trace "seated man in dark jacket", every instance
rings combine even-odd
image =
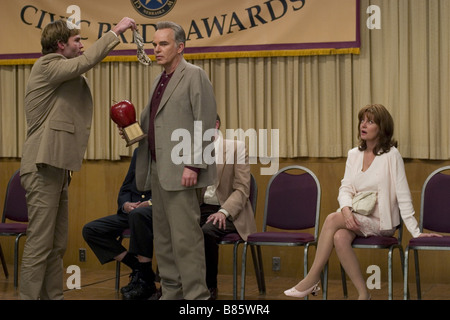
[[[123,263],[131,268],[130,283],[121,289],[123,299],[128,300],[148,299],[157,292],[155,284],[155,274],[152,268],[153,246],[151,192],[139,192],[136,187],[135,180],[135,160],[136,151],[135,149],[128,172],[120,189],[118,197],[118,209],[117,214],[112,215],[101,218],[88,223],[83,227],[83,237],[102,264],[115,260]],[[130,242],[128,251],[117,239],[125,229],[130,229]]]

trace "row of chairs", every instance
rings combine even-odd
[[[241,299],[245,299],[246,255],[247,246],[256,247],[258,251],[261,246],[304,246],[303,268],[305,277],[308,271],[308,254],[310,246],[317,246],[319,224],[321,189],[319,181],[314,173],[306,167],[293,165],[281,169],[270,178],[266,191],[262,232],[250,235],[244,245],[242,256]],[[395,235],[390,237],[377,236],[365,237],[356,237],[351,245],[355,248],[364,249],[383,249],[388,250],[388,299],[393,300],[393,251],[398,248],[404,278],[403,299],[409,299],[408,276],[408,256],[411,249],[414,253],[417,298],[421,300],[421,293],[418,250],[450,250],[450,236],[446,235],[441,238],[414,238],[410,240],[404,253],[402,244],[403,226],[401,222]],[[450,233],[450,175],[443,172],[450,170],[450,166],[445,166],[436,170],[429,175],[422,187],[419,227],[421,232],[425,229],[433,232]],[[261,261],[255,270],[259,270],[256,276],[260,288],[265,288],[263,268]],[[322,275],[323,299],[327,299],[328,263]],[[342,284],[345,298],[347,291],[345,272],[341,265]]]
[[[0,225],[0,236],[15,236],[14,255],[14,287],[18,288],[19,249],[20,239],[26,235],[28,219],[28,214],[25,197],[26,193],[21,184],[19,170],[15,170],[8,183],[6,191],[2,219]],[[239,244],[244,243],[244,240],[240,237],[238,233],[232,233],[226,235],[220,242],[221,245],[233,245],[233,272],[234,276],[233,291],[233,298],[237,300],[237,264],[238,248]],[[251,186],[250,199],[254,212],[256,212],[256,202],[258,190],[256,181],[253,175],[251,177]],[[257,268],[262,262],[260,248],[252,248],[252,255],[254,262],[255,272],[259,273]],[[3,251],[0,242],[0,258],[5,277],[9,278],[9,273]],[[116,262],[116,270],[115,289],[119,291],[120,283],[120,262]],[[130,230],[126,229],[122,234],[119,239],[121,241],[126,238],[130,238]],[[266,291],[262,283],[258,283],[261,293]]]
[[[308,271],[308,260],[309,248],[317,245],[319,233],[321,190],[319,181],[314,173],[306,167],[293,165],[281,169],[271,177],[266,189],[262,232],[251,234],[245,242],[237,233],[228,235],[221,240],[220,245],[233,245],[233,298],[237,299],[238,246],[243,243],[240,298],[245,299],[246,262],[248,245],[250,247],[259,291],[262,295],[266,292],[261,250],[261,246],[304,246],[304,276]],[[408,278],[408,256],[411,249],[414,254],[417,294],[419,300],[421,296],[418,250],[450,250],[450,235],[439,238],[419,238],[411,239],[403,253],[402,240],[403,229],[401,224],[396,235],[392,237],[356,237],[353,243],[353,248],[368,249],[388,249],[388,283],[389,299],[393,299],[393,276],[392,256],[395,249],[399,249],[404,278],[404,299],[409,299]],[[450,233],[450,175],[442,173],[450,169],[450,165],[433,171],[426,180],[422,189],[419,227],[421,231],[425,229],[435,232]],[[16,236],[14,250],[14,287],[18,286],[18,273],[19,241],[26,233],[28,219],[25,198],[25,192],[20,184],[19,170],[17,170],[10,179],[7,187],[2,218],[0,225],[0,236]],[[250,198],[255,214],[258,191],[256,180],[252,174]],[[326,266],[322,277],[323,299],[327,299],[327,290],[328,266]],[[9,275],[0,243],[0,256],[5,276]],[[116,265],[116,289],[118,289],[120,276],[120,263]],[[345,273],[341,266],[344,296],[347,296]],[[122,237],[127,237],[127,230]]]

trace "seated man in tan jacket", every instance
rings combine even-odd
[[[256,226],[253,209],[249,200],[251,179],[250,166],[244,142],[240,141],[223,139],[217,133],[215,144],[217,178],[215,184],[207,187],[202,196],[201,213],[201,224],[204,235],[206,266],[206,282],[211,294],[211,299],[215,300],[217,296],[218,250],[218,242],[224,235],[234,232],[238,232],[245,241],[249,234],[256,232]],[[220,118],[217,114],[216,129],[219,134],[220,122]]]

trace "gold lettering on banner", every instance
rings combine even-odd
[[[10,3],[5,10],[0,11],[0,18],[8,25],[14,25],[13,29],[2,33],[2,39],[5,44],[0,51],[0,65],[9,64],[30,64],[35,62],[41,51],[39,41],[35,41],[44,27],[49,23],[59,19],[67,20],[79,27],[84,46],[88,47],[112,29],[125,14],[135,19],[138,31],[142,36],[143,44],[151,44],[158,20],[163,16],[182,25],[186,32],[187,44],[186,59],[202,59],[299,55],[360,54],[360,43],[358,30],[359,0],[229,0],[224,2],[220,0],[203,1],[199,0],[183,1],[169,0],[159,1],[137,0],[121,1],[111,5],[107,1],[99,8],[89,0],[79,0],[75,6],[68,0],[61,0],[51,4],[45,0],[15,0]],[[115,54],[108,55],[104,61],[135,61],[136,57],[129,53],[134,42],[133,33],[126,32],[120,35],[120,44],[114,48]],[[367,25],[371,28],[381,28],[381,16],[376,6],[370,6],[371,11],[368,17]],[[147,54],[151,55],[153,51],[149,45]],[[22,41],[15,41],[20,37]]]
[[[211,37],[215,28],[220,36],[224,35],[224,33],[229,34],[234,32],[233,29],[236,31],[241,31],[256,27],[280,19],[285,16],[289,9],[295,12],[303,8],[305,5],[306,0],[289,0],[292,3],[300,2],[302,5],[289,7],[287,1],[287,0],[272,0],[265,2],[263,6],[257,5],[245,9],[239,15],[236,11],[229,14],[223,14],[218,17],[216,16],[202,19],[198,22],[192,19],[187,35],[187,39],[190,40],[190,35],[196,35],[196,39],[203,39],[204,37],[211,38]],[[204,32],[202,33],[201,28],[202,24],[204,28]],[[248,23],[242,22],[248,20]]]
[[[191,40],[191,35],[194,35],[196,39],[210,38],[214,35],[222,35],[253,28],[278,20],[284,17],[290,9],[293,13],[305,7],[306,0],[270,0],[261,5],[257,5],[243,9],[243,12],[237,12],[225,13],[219,16],[203,18],[198,21],[192,19],[188,29],[187,36],[187,41]],[[41,29],[47,24],[58,19],[67,19],[67,17],[41,9],[31,5],[26,5],[21,10],[20,16],[22,23]],[[89,28],[93,22],[86,20],[80,20],[80,11],[71,11],[74,13],[69,18],[75,20],[78,28],[81,28],[82,22],[84,28]],[[97,39],[110,30],[113,23],[98,21],[98,27]],[[148,15],[159,16],[162,10],[156,11],[151,11],[144,8],[140,8]],[[144,32],[142,32],[145,43],[151,42],[144,36]],[[69,6],[71,10],[79,6]],[[133,1],[137,5],[140,1]],[[87,40],[90,38],[86,37],[82,40]],[[126,43],[132,43],[126,39]],[[292,5],[288,6],[289,1]],[[142,24],[145,25],[154,25],[152,24]]]

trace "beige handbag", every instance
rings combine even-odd
[[[372,214],[373,210],[374,210],[377,199],[377,193],[375,192],[369,191],[367,192],[363,192],[359,193],[353,198],[352,205],[352,211],[362,215],[368,216],[368,215]]]

